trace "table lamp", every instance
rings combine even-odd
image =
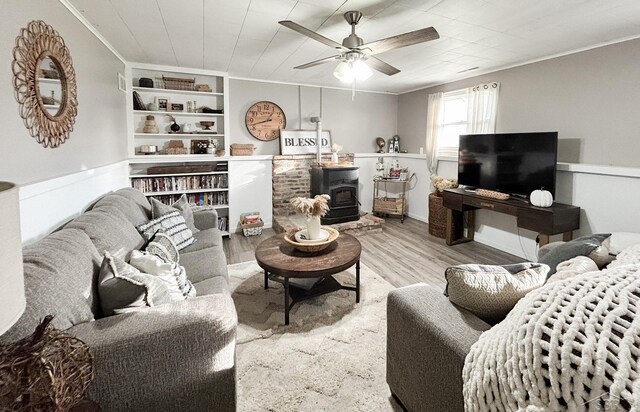
[[[20,317],[24,311],[26,303],[24,286],[21,233],[20,229],[20,220],[18,187],[12,183],[0,181],[0,264],[2,268],[0,272],[0,302],[2,302],[2,310],[0,310],[0,335],[4,334]]]

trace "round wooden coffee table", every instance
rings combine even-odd
[[[264,288],[268,289],[270,280],[282,283],[284,287],[285,324],[289,324],[289,312],[292,306],[301,301],[342,289],[355,291],[357,304],[360,299],[360,266],[361,244],[356,238],[348,234],[341,233],[337,240],[328,249],[315,253],[304,253],[297,250],[284,240],[284,234],[274,236],[260,243],[255,252],[256,259],[259,266],[264,269]],[[349,268],[355,264],[356,270],[356,278],[355,287],[341,284],[332,276]]]

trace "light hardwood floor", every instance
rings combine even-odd
[[[521,262],[521,258],[475,242],[471,242],[449,247],[444,240],[428,234],[428,224],[409,218],[403,224],[397,219],[386,219],[382,233],[366,234],[357,236],[363,247],[361,262],[395,286],[399,287],[420,282],[424,282],[443,288],[445,284],[444,273],[446,268],[453,265],[470,263],[487,264],[505,264]],[[254,250],[260,242],[276,233],[271,229],[264,229],[261,236],[245,237],[240,233],[232,235],[230,239],[223,241],[228,263],[231,264],[254,260]]]

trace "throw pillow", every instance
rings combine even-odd
[[[168,261],[147,251],[143,251],[133,250],[131,254],[130,263],[133,266],[143,272],[156,276],[165,283],[170,295],[173,300],[184,300],[188,298],[196,296],[196,291],[193,285],[188,279],[184,268],[176,263]]]
[[[141,272],[121,259],[105,252],[99,276],[98,291],[103,314],[107,316],[134,311],[171,302],[169,292],[164,282],[155,276]]]
[[[180,256],[176,245],[163,229],[162,229],[155,233],[155,234],[143,248],[143,250],[147,251],[152,254],[160,257],[166,261],[178,263]]]
[[[545,283],[547,273],[549,269],[548,265],[533,263],[523,263],[518,264],[499,266],[470,264],[446,268],[445,275],[447,282],[445,293],[451,302],[472,312],[479,317],[492,323],[505,317],[517,302],[530,291],[539,287]]]
[[[610,234],[591,234],[567,242],[558,246],[539,259],[538,262],[548,265],[550,269],[548,276],[553,275],[556,271],[557,266],[561,263],[577,256],[587,256],[594,250],[601,245],[604,240],[610,236]]]
[[[549,277],[548,282],[552,282],[562,280],[588,272],[595,272],[600,271],[595,261],[588,257],[584,256],[577,256],[557,265],[557,269],[556,273]]]
[[[193,212],[185,193],[178,200],[171,205],[167,205],[152,197],[151,199],[152,211],[152,219],[155,219],[168,213],[178,210],[184,219],[187,226],[193,233],[197,233],[200,230],[195,227]]]
[[[184,218],[180,215],[179,211],[175,210],[174,211],[166,214],[141,225],[137,225],[137,229],[146,239],[150,239],[162,228],[175,244],[178,250],[181,250],[195,242],[192,231],[187,228]]]

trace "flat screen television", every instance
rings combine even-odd
[[[555,196],[558,132],[534,132],[529,133],[470,134],[460,135],[459,142],[458,167],[458,182],[462,185],[491,190],[528,197],[532,191],[543,187]]]

